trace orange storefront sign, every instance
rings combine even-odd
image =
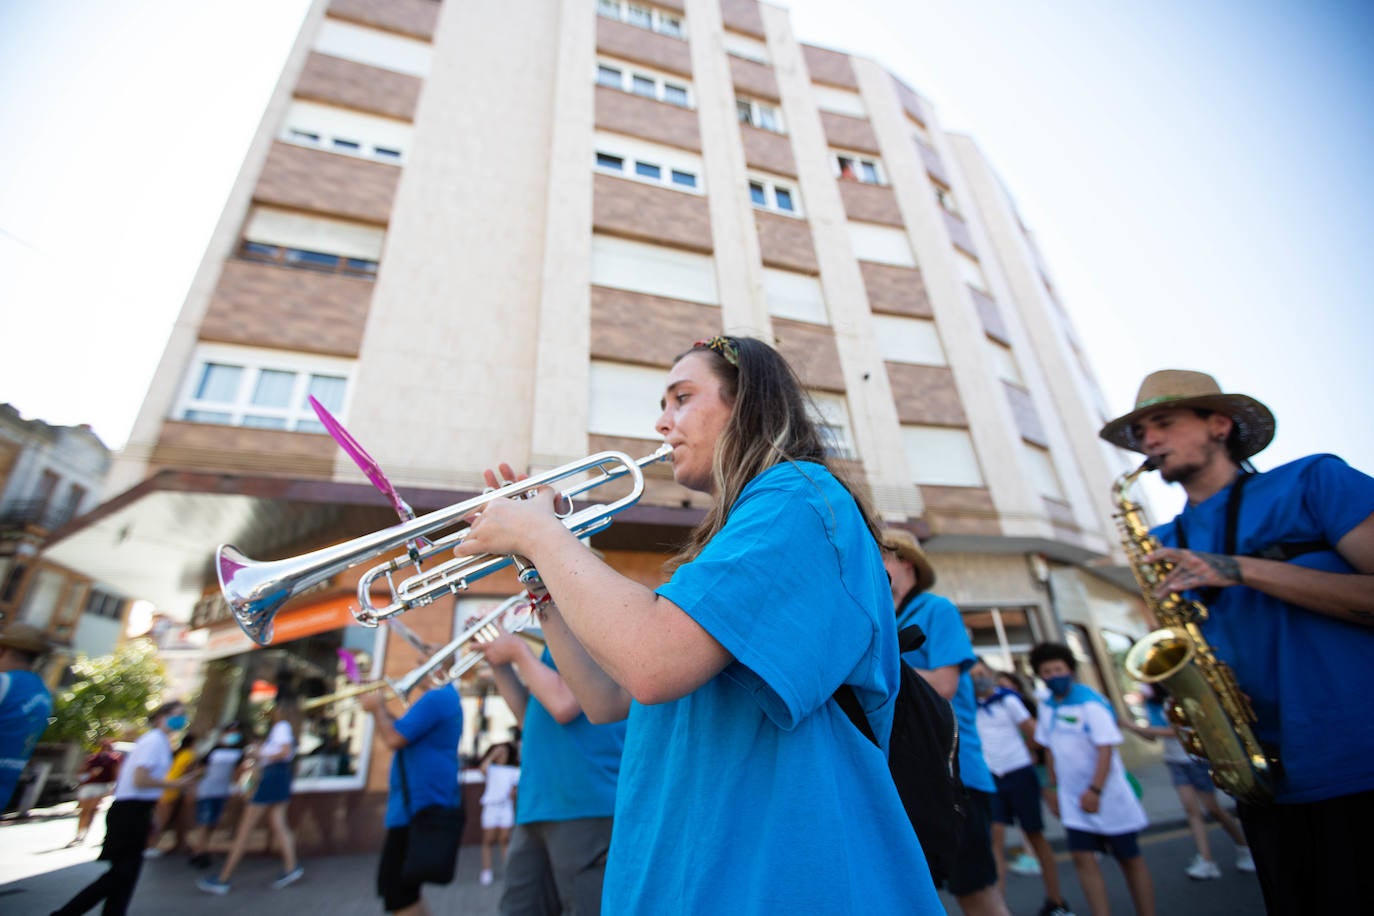
[[[272,645],[277,645],[320,633],[334,631],[355,623],[352,608],[357,600],[351,595],[340,595],[320,601],[304,607],[283,611],[273,619]],[[206,648],[208,657],[215,658],[260,648],[237,625],[220,629],[210,634]]]

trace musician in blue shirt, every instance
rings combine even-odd
[[[14,793],[17,782],[39,739],[47,727],[52,708],[51,696],[42,679],[32,670],[40,657],[48,651],[49,643],[40,630],[27,624],[13,622],[0,635],[0,810],[4,809]]]
[[[535,563],[554,601],[543,627],[561,672],[594,722],[629,717],[604,894],[604,912],[619,914],[932,913],[944,913],[885,761],[899,676],[896,627],[873,512],[831,471],[822,434],[807,408],[805,393],[787,363],[770,346],[752,338],[719,337],[699,342],[675,361],[669,373],[656,429],[672,448],[675,481],[715,497],[714,506],[688,540],[669,582],[653,591],[598,561],[552,513],[552,496],[488,502],[457,551],[464,554],[520,554]],[[831,697],[841,683],[851,685],[882,746],[867,741]]]
[[[1374,821],[1374,721],[1365,706],[1374,686],[1374,479],[1331,455],[1313,455],[1258,474],[1248,460],[1272,441],[1276,421],[1266,405],[1245,395],[1223,393],[1212,376],[1186,370],[1162,370],[1145,378],[1134,410],[1104,426],[1102,439],[1149,456],[1165,481],[1181,485],[1188,499],[1182,514],[1154,530],[1163,547],[1145,559],[1174,564],[1155,592],[1160,598],[1176,591],[1209,607],[1200,630],[1219,658],[1229,666],[1256,713],[1255,736],[1278,761],[1275,805],[1240,804],[1239,811],[1271,912],[1341,911],[1353,900],[1374,899],[1374,873],[1366,866],[1373,848],[1368,829]]]

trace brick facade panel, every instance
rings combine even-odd
[[[228,343],[289,349],[343,356],[357,356],[374,285],[370,280],[230,259],[225,264],[198,334],[202,339]]]
[[[762,39],[766,37],[757,0],[721,0],[722,19],[724,27]]]
[[[1002,534],[999,518],[989,491],[983,488],[938,486],[923,486],[918,487],[926,510],[925,517],[932,534],[998,536]]]
[[[956,427],[967,427],[968,423],[950,368],[887,362],[885,366],[893,392],[901,423]]]
[[[190,470],[199,469],[231,473],[237,471],[274,476],[331,478],[338,445],[327,435],[186,422],[169,420],[163,424],[159,439],[150,458],[152,466]]]
[[[895,266],[864,261],[859,262],[871,311],[923,318],[933,318],[933,312],[921,273],[918,269]]]
[[[808,223],[803,220],[755,210],[755,221],[761,252],[761,259],[766,266],[797,271],[813,275],[820,273],[813,240]]]
[[[636,137],[695,152],[701,153],[701,141],[696,111],[661,102],[619,90],[600,86],[596,88],[595,109],[595,123],[597,128]]]
[[[708,205],[705,196],[676,191],[638,181],[598,173],[594,178],[593,222],[594,230],[608,234],[708,253],[712,251],[712,240]]]
[[[904,227],[904,222],[894,191],[888,186],[873,185],[841,179],[838,183],[847,216],[853,220],[898,227]]]
[[[796,371],[805,387],[834,392],[844,392],[846,388],[833,329],[827,326],[774,317],[772,322],[776,348]]]
[[[380,225],[388,222],[400,172],[396,166],[274,141],[254,192],[254,201]]]
[[[336,105],[406,121],[413,121],[420,90],[424,82],[416,77],[315,52],[311,52],[293,93],[299,98]]]
[[[983,328],[986,334],[1002,343],[1010,345],[1009,333],[998,304],[984,293],[976,288],[967,286],[970,295],[974,302]]]
[[[947,211],[942,210],[945,225],[954,245],[970,255],[977,257],[978,253],[971,233],[966,222],[959,217]]]
[[[735,92],[775,102],[781,100],[776,78],[773,69],[769,66],[739,57],[729,53],[727,57]]]
[[[875,131],[868,119],[821,110],[820,114],[827,141],[832,146],[840,148],[876,154],[880,153],[880,149]]]
[[[927,118],[924,107],[918,94],[897,77],[891,76],[900,102],[906,114],[923,127],[927,125]]]
[[[797,169],[790,140],[787,136],[741,123],[740,128],[746,163],[750,167],[785,176],[797,178]]]
[[[917,139],[916,143],[919,149],[928,174],[947,187],[950,185],[949,178],[938,151],[933,147]]]
[[[597,51],[623,60],[641,63],[662,70],[690,78],[692,71],[689,49],[686,41],[605,17],[597,18]]]
[[[803,44],[802,48],[804,59],[812,81],[818,83],[857,91],[859,87],[849,55],[824,48]]]
[[[689,347],[692,341],[722,333],[721,310],[717,307],[613,288],[593,286],[591,290],[590,355],[594,358],[669,368],[675,358]]]
[[[1048,439],[1042,422],[1031,396],[1027,390],[1017,385],[1004,381],[1003,386],[1021,437],[1027,441],[1045,448],[1049,447]]]
[[[328,10],[329,16],[426,40],[432,40],[441,4],[432,0],[331,0]]]

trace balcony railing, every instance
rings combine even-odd
[[[32,526],[50,531],[58,528],[70,521],[76,514],[75,508],[71,506],[54,505],[47,501],[35,500],[11,502],[0,509],[0,528],[17,528],[27,526]]]

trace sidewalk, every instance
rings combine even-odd
[[[327,913],[342,916],[375,916],[382,911],[374,886],[376,855],[357,855],[304,858],[305,876],[300,882],[276,892],[269,885],[281,868],[278,858],[258,855],[246,858],[234,876],[232,892],[222,898],[197,891],[194,880],[205,872],[190,867],[183,856],[147,859],[130,912],[134,916],[188,913],[245,916],[310,916]],[[104,813],[97,817],[85,847],[65,849],[75,830],[74,804],[35,811],[27,821],[0,820],[0,914],[48,914],[108,867],[96,860],[103,834]],[[424,896],[432,912],[462,916],[495,916],[501,883],[483,887],[478,882],[480,851],[471,845],[460,852],[458,879],[448,887],[427,887]],[[1183,813],[1164,766],[1148,766],[1135,773],[1143,788],[1142,803],[1150,817],[1150,835],[1175,829],[1184,823]],[[1057,819],[1047,818],[1046,835],[1057,849],[1063,849],[1063,830]],[[958,912],[951,899],[942,895],[950,912]]]
[[[342,916],[375,916],[383,911],[375,890],[376,855],[352,855],[301,859],[306,875],[296,884],[277,892],[269,886],[281,869],[277,857],[247,856],[233,877],[233,890],[223,898],[198,891],[194,881],[205,872],[190,867],[183,856],[147,859],[130,910],[131,916],[162,916],[185,913],[249,916],[310,916],[327,913]],[[38,811],[27,821],[0,820],[0,913],[42,916],[57,908],[109,866],[96,860],[103,835],[103,814],[98,817],[84,847],[65,849],[75,830],[74,806],[70,804]],[[501,883],[483,887],[478,882],[480,851],[474,845],[460,851],[458,879],[449,887],[426,887],[425,898],[432,912],[465,916],[495,916]]]

